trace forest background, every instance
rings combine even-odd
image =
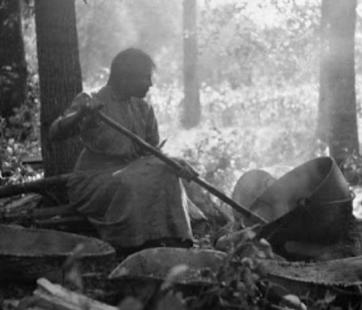
[[[201,120],[197,126],[187,129],[182,126],[181,118],[183,103],[183,51],[182,0],[90,0],[86,1],[76,0],[76,5],[78,40],[84,90],[92,91],[103,85],[107,78],[111,60],[118,51],[130,46],[137,46],[151,54],[157,66],[154,78],[154,84],[147,98],[154,106],[159,122],[161,137],[167,140],[163,150],[168,154],[182,157],[190,161],[205,179],[229,194],[239,176],[249,169],[277,166],[272,172],[277,175],[285,171],[285,167],[292,167],[316,156],[328,154],[328,146],[317,139],[321,31],[321,0],[290,1],[286,0],[221,1],[211,0],[198,1],[197,23],[198,51],[198,65],[200,88]],[[14,116],[0,118],[2,183],[15,182],[41,177],[42,173],[22,164],[25,158],[41,158],[40,141],[40,116],[39,83],[33,1],[24,1],[22,8],[22,23],[28,75],[26,101],[16,108]],[[362,31],[361,23],[362,7],[358,1],[355,40],[355,64],[357,116],[360,124],[361,117]],[[6,68],[2,68],[0,84],[6,83]]]

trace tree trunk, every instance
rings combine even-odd
[[[330,154],[340,163],[349,155],[353,153],[359,154],[356,107],[355,82],[354,45],[354,41],[356,18],[356,0],[337,1],[333,0],[323,0],[322,5],[322,26],[320,82],[319,123],[318,134],[320,138],[328,143],[330,150]]]
[[[74,0],[35,0],[35,14],[40,86],[41,112],[41,136],[42,154],[44,161],[45,176],[49,176],[68,172],[72,169],[81,149],[79,138],[70,139],[63,142],[52,143],[48,137],[48,131],[51,124],[69,105],[74,97],[82,90],[81,72],[79,60],[78,45]]]
[[[199,88],[198,71],[197,67],[198,59],[197,34],[197,0],[183,0],[183,30],[184,70],[184,88],[183,111],[181,122],[185,128],[191,128],[199,124],[201,116],[201,111],[199,95]]]
[[[0,116],[7,118],[13,113],[13,108],[18,107],[24,102],[26,95],[26,86],[27,72],[26,67],[24,46],[22,34],[21,11],[20,0],[0,0],[0,85]]]
[[[328,143],[329,139],[329,135],[331,126],[330,121],[330,98],[327,97],[329,94],[327,90],[328,83],[327,80],[327,72],[330,64],[330,60],[328,38],[329,40],[328,31],[328,26],[327,28],[329,17],[329,8],[328,10],[329,2],[327,1],[322,1],[321,10],[320,42],[320,52],[319,85],[319,98],[318,115],[317,132],[317,136],[322,142]]]

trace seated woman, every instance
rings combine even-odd
[[[102,239],[109,242],[117,248],[128,249],[159,245],[192,246],[192,233],[187,208],[187,198],[179,178],[172,169],[156,158],[147,154],[137,145],[129,139],[100,121],[96,116],[95,110],[99,109],[156,148],[159,143],[158,126],[152,106],[143,100],[150,86],[152,86],[151,77],[154,67],[152,59],[140,50],[132,48],[121,52],[113,59],[108,83],[97,92],[90,95],[82,93],[77,96],[65,114],[54,121],[50,129],[51,140],[63,139],[79,133],[84,146],[76,164],[73,175],[67,183],[70,201],[79,212],[87,216],[89,220],[96,228]],[[182,161],[183,169],[178,175],[191,178],[194,171]]]

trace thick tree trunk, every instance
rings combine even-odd
[[[26,95],[26,86],[27,72],[26,67],[24,46],[22,34],[21,11],[20,0],[0,0],[0,85],[0,116],[7,118],[13,113],[13,108],[18,107],[24,102]]]
[[[347,156],[353,153],[358,153],[358,138],[356,108],[355,81],[354,46],[354,41],[356,18],[356,0],[337,1],[331,0],[323,0],[322,5],[322,26],[320,85],[319,128],[318,133],[320,138],[328,143],[330,150],[330,154],[339,162],[343,161]]]
[[[183,111],[181,122],[185,128],[191,128],[199,124],[201,116],[201,111],[199,95],[199,88],[198,71],[197,67],[198,59],[197,34],[197,0],[183,0],[183,30],[184,70],[184,88]]]
[[[39,68],[41,111],[41,134],[42,154],[44,161],[45,175],[49,176],[69,172],[73,167],[81,148],[79,139],[72,139],[62,142],[52,143],[48,137],[48,131],[53,120],[61,114],[71,102],[75,95],[82,90],[81,72],[79,60],[78,46],[74,0],[36,0],[35,4],[37,44]]]

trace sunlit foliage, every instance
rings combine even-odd
[[[198,32],[201,88],[202,121],[199,127],[190,131],[182,131],[177,121],[183,96],[182,87],[182,8],[180,0],[129,1],[90,0],[76,1],[79,44],[85,90],[97,88],[106,82],[110,60],[119,50],[131,45],[140,46],[152,55],[157,65],[154,80],[154,86],[149,97],[156,110],[162,137],[168,139],[164,148],[167,153],[187,157],[204,176],[229,193],[237,177],[247,169],[278,164],[293,165],[322,152],[314,138],[318,98],[320,0],[298,1],[281,0],[259,1],[225,1],[207,0],[199,1]],[[32,81],[37,82],[34,31],[30,10],[25,11],[24,39],[27,50],[27,59]],[[358,82],[361,71],[361,27],[357,26],[356,39],[356,69]],[[6,146],[9,139],[18,136],[15,132],[10,138],[3,134],[3,142]],[[31,113],[37,115],[38,103],[31,107]],[[25,151],[32,156],[35,149],[30,148]],[[357,83],[357,100],[360,101],[360,91]],[[30,141],[39,141],[39,137],[31,136]],[[37,121],[32,121],[32,126],[38,126]],[[2,163],[10,161],[5,158]]]

